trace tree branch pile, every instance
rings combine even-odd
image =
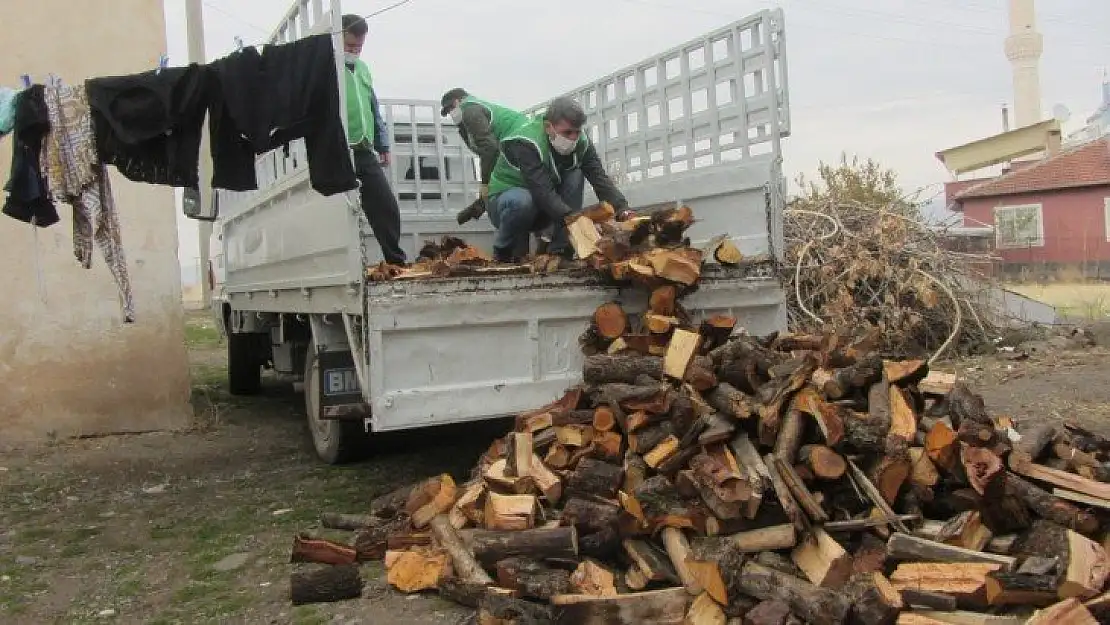
[[[401,592],[432,592],[476,609],[476,622],[577,624],[790,623],[887,625],[897,623],[1021,623],[1037,608],[1029,623],[1093,623],[1110,616],[1110,597],[1104,594],[1110,563],[1101,542],[1110,498],[1110,441],[1076,428],[1037,427],[1018,438],[1009,420],[993,418],[968,386],[920,359],[884,359],[873,345],[873,335],[787,334],[758,338],[744,334],[730,316],[693,320],[681,309],[681,296],[692,284],[687,263],[653,266],[648,309],[636,314],[611,301],[599,307],[581,341],[586,353],[582,382],[548,405],[517,415],[512,431],[491,443],[465,481],[442,474],[379,498],[361,515],[325,514],[325,525],[356,529],[349,546],[302,535],[295,542],[294,558],[348,572],[351,561],[384,560],[388,584]],[[294,598],[307,592],[293,580]]]

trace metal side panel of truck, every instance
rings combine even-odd
[[[327,462],[343,461],[361,430],[388,431],[504,416],[551,401],[580,377],[582,358],[577,341],[595,307],[608,300],[621,301],[631,313],[646,308],[643,294],[565,275],[463,278],[369,284],[365,270],[380,260],[380,250],[359,207],[357,192],[324,197],[311,190],[303,142],[258,157],[259,190],[240,193],[218,192],[224,268],[220,317],[228,332],[229,376],[233,392],[257,390],[261,367],[304,378],[306,407],[318,453]],[[729,234],[746,256],[766,255],[771,261],[741,270],[706,264],[698,290],[683,301],[696,318],[720,312],[736,315],[750,332],[762,333],[786,327],[784,295],[774,272],[774,260],[781,258],[784,181],[781,172],[781,141],[790,130],[782,11],[767,9],[570,91],[586,109],[591,140],[634,207],[682,202],[692,207],[699,221],[690,231],[695,246],[718,234]],[[402,210],[403,248],[413,258],[425,241],[452,234],[489,251],[494,233],[487,216],[459,227],[454,214],[477,197],[477,162],[453,125],[438,116],[438,101],[381,100],[382,109],[392,141],[392,166],[386,170]],[[277,43],[338,28],[339,0],[295,3],[271,40]]]

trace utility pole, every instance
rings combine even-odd
[[[188,53],[189,63],[206,63],[206,57],[202,0],[185,0]],[[208,124],[202,124],[202,134],[199,157],[199,180],[200,200],[203,207],[211,206],[212,192],[210,185],[213,169],[209,145]],[[209,305],[211,293],[207,277],[210,256],[209,241],[212,231],[212,225],[210,221],[197,220],[198,225],[202,299],[205,305]]]

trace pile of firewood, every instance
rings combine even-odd
[[[1102,594],[1110,569],[1101,534],[1104,510],[1110,507],[1110,442],[1084,430],[1041,425],[1019,437],[1009,419],[989,416],[981,399],[953,375],[930,369],[927,361],[884,359],[880,333],[747,336],[729,316],[715,316],[695,325],[681,306],[681,296],[696,286],[701,261],[681,238],[686,212],[678,209],[642,223],[596,228],[598,251],[583,256],[609,271],[621,262],[651,294],[647,312],[632,316],[614,301],[598,307],[580,342],[586,353],[582,382],[549,405],[518,415],[511,433],[493,442],[465,482],[443,474],[376,499],[366,515],[325,514],[322,526],[355,531],[349,545],[301,534],[294,541],[293,561],[323,564],[296,570],[290,584],[294,603],[345,599],[359,594],[358,562],[384,559],[388,584],[402,592],[431,591],[476,609],[477,623],[644,624],[781,624],[1090,623],[1110,618],[1110,595]],[[654,249],[632,242],[611,255],[598,250],[645,227]]]

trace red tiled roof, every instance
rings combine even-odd
[[[1110,185],[1110,136],[1072,148],[1030,165],[958,192],[954,199],[958,201],[973,198],[991,197],[1089,186]]]

